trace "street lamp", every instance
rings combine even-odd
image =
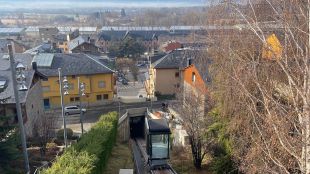
[[[25,169],[27,174],[31,173],[30,172],[28,155],[27,151],[26,140],[25,132],[24,128],[22,115],[20,102],[18,92],[18,90],[23,91],[27,90],[26,84],[25,79],[26,81],[26,78],[24,74],[25,67],[20,63],[17,64],[17,67],[14,60],[13,53],[12,45],[10,44],[6,46],[8,46],[9,54],[10,66],[12,78],[13,87],[14,91],[14,95],[16,106],[17,113],[19,126],[21,137],[23,153],[24,158],[25,162]],[[17,88],[17,81],[18,79],[19,89],[17,89]]]
[[[83,118],[82,105],[81,107],[82,103],[81,101],[83,96],[85,96],[85,84],[81,82],[80,81],[80,77],[78,77],[78,82],[79,94],[80,110],[80,118],[81,130],[82,136],[84,132],[83,125]]]
[[[68,95],[69,94],[68,89],[69,89],[68,82],[68,81],[65,75],[62,80],[61,68],[58,68],[59,77],[59,81],[60,95],[61,99],[62,115],[63,119],[64,135],[64,139],[65,147],[67,148],[68,144],[67,146],[67,135],[66,124],[66,120],[64,112],[64,95]]]

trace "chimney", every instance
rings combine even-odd
[[[37,62],[32,62],[32,69],[36,71],[37,71]]]
[[[189,58],[187,60],[187,66],[193,65],[192,64],[192,60],[193,59]]]

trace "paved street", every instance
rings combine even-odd
[[[151,108],[151,102],[145,102],[143,103],[135,103],[129,104],[115,103],[110,104],[103,106],[97,107],[93,107],[87,110],[87,111],[83,117],[84,129],[84,130],[88,131],[98,120],[100,116],[108,112],[121,110],[121,115],[125,113],[127,109],[132,108],[147,107]],[[79,113],[75,115],[71,115],[67,116],[66,117],[67,128],[71,128],[74,132],[78,134],[81,133],[81,129]],[[51,113],[49,113],[49,116],[52,116],[57,118],[56,129],[60,129],[63,128],[63,119],[61,116],[61,110],[56,110],[55,112]],[[152,108],[157,109],[161,108],[162,101],[158,101],[156,102],[152,102]]]
[[[129,80],[128,85],[124,85],[120,82],[117,82],[118,93],[118,97],[129,97],[138,98],[141,96],[145,98],[147,97],[147,94],[144,85],[145,77],[144,73],[146,72],[146,68],[140,68],[138,76],[138,81],[133,83],[134,79],[131,73],[132,72],[128,72],[125,78]]]
[[[148,107],[150,108],[151,106],[155,109],[161,108],[162,101],[159,101],[150,103],[152,102],[137,103],[125,104],[116,102],[102,106],[94,107],[89,108],[83,117],[83,122],[84,130],[88,131],[98,120],[100,116],[106,113],[113,111],[117,111],[121,110],[121,115],[125,113],[127,109],[131,108]],[[117,81],[118,93],[118,97],[128,97],[139,98],[140,95],[147,98],[147,94],[144,87],[145,76],[144,73],[148,70],[145,68],[141,68],[139,72],[138,78],[138,82],[133,82],[133,78],[131,73],[129,71],[126,77],[129,81],[127,86]],[[66,120],[67,128],[72,129],[75,133],[80,134],[81,132],[80,117],[79,113],[75,115],[66,116]],[[57,118],[56,129],[60,129],[63,128],[63,119],[61,115],[61,110],[59,109],[47,114]]]

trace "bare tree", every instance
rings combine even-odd
[[[134,60],[132,63],[127,66],[129,66],[129,70],[130,70],[132,75],[134,79],[134,85],[135,83],[138,79],[139,69],[135,63]]]
[[[33,128],[34,135],[39,141],[41,148],[42,155],[45,155],[46,149],[46,145],[51,138],[52,138],[54,133],[53,132],[55,129],[56,121],[57,118],[53,116],[44,115],[37,119]]]
[[[202,162],[208,152],[208,146],[213,142],[206,136],[207,132],[208,126],[212,124],[212,119],[208,115],[208,113],[211,109],[212,103],[209,96],[203,91],[198,88],[197,89],[189,88],[185,88],[179,92],[177,97],[178,103],[172,106],[176,110],[177,110],[180,116],[181,123],[184,128],[189,136],[194,166],[198,169],[201,169]]]
[[[213,38],[217,45],[212,48],[214,63],[214,74],[217,80],[216,89],[220,102],[223,103],[222,112],[225,117],[230,119],[230,131],[235,147],[235,155],[241,165],[240,168],[247,173],[310,173],[310,67],[309,63],[310,49],[309,25],[310,13],[310,1],[282,0],[278,1],[270,0],[260,0],[257,4],[249,0],[245,10],[234,4],[230,5],[242,19],[244,23],[240,30],[229,33],[223,36]],[[275,33],[281,42],[282,52],[276,51],[267,40],[271,33]],[[271,56],[263,57],[263,50],[269,52]],[[258,10],[263,8],[259,4],[263,4],[270,10]],[[270,17],[274,17],[271,24]],[[269,12],[273,15],[264,14]]]

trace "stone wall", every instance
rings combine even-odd
[[[39,80],[28,92],[25,105],[26,109],[27,118],[27,122],[25,123],[25,127],[26,135],[29,137],[33,136],[33,130],[36,129],[36,124],[39,120],[41,118],[44,116],[44,108],[43,103],[42,90],[41,85]]]

